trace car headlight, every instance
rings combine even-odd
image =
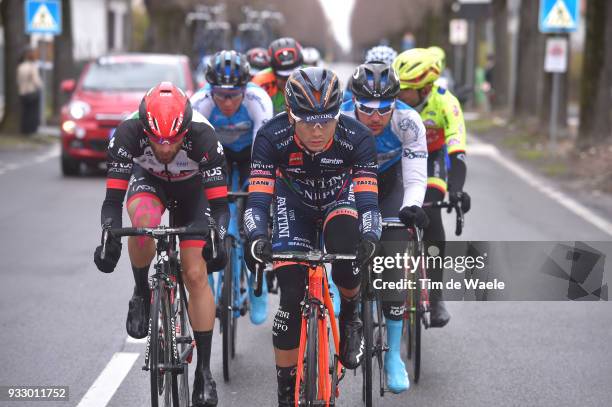
[[[70,103],[69,110],[70,114],[74,119],[78,120],[82,118],[87,115],[90,111],[90,105],[85,102],[81,101],[74,101]]]

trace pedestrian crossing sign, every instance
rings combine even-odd
[[[61,0],[27,0],[24,2],[25,12],[25,20],[26,34],[46,34],[59,35],[62,31]]]
[[[540,0],[539,24],[539,28],[542,33],[562,33],[573,32],[577,30],[579,21],[579,4],[578,0]]]

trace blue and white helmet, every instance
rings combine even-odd
[[[383,45],[379,45],[381,46],[376,46],[370,49],[366,52],[365,63],[376,62],[382,62],[388,65],[391,65],[398,54],[393,48]]]

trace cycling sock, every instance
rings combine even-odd
[[[149,265],[139,268],[132,265],[132,268],[135,282],[136,290],[137,294],[145,298],[149,292],[148,277]]]
[[[197,356],[197,367],[205,370],[209,370],[211,351],[212,340],[212,336],[213,330],[208,331],[194,331],[194,337],[196,342]]]
[[[343,316],[350,316],[354,315],[357,311],[360,300],[360,295],[358,294],[350,298],[346,298],[345,296],[341,294],[341,303],[340,314]]]
[[[277,392],[279,404],[291,402],[294,400],[294,396],[297,365],[286,367],[281,367],[277,365],[276,367],[277,375],[278,388]]]

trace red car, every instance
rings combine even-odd
[[[72,93],[70,100],[61,110],[61,137],[62,143],[61,166],[64,175],[78,175],[82,163],[97,166],[106,161],[107,145],[117,125],[131,113],[137,110],[144,93],[150,88],[163,81],[171,81],[191,96],[195,90],[188,59],[185,55],[143,54],[123,54],[103,57],[89,63],[84,69],[77,83],[73,79],[63,81],[61,85],[63,91]]]

